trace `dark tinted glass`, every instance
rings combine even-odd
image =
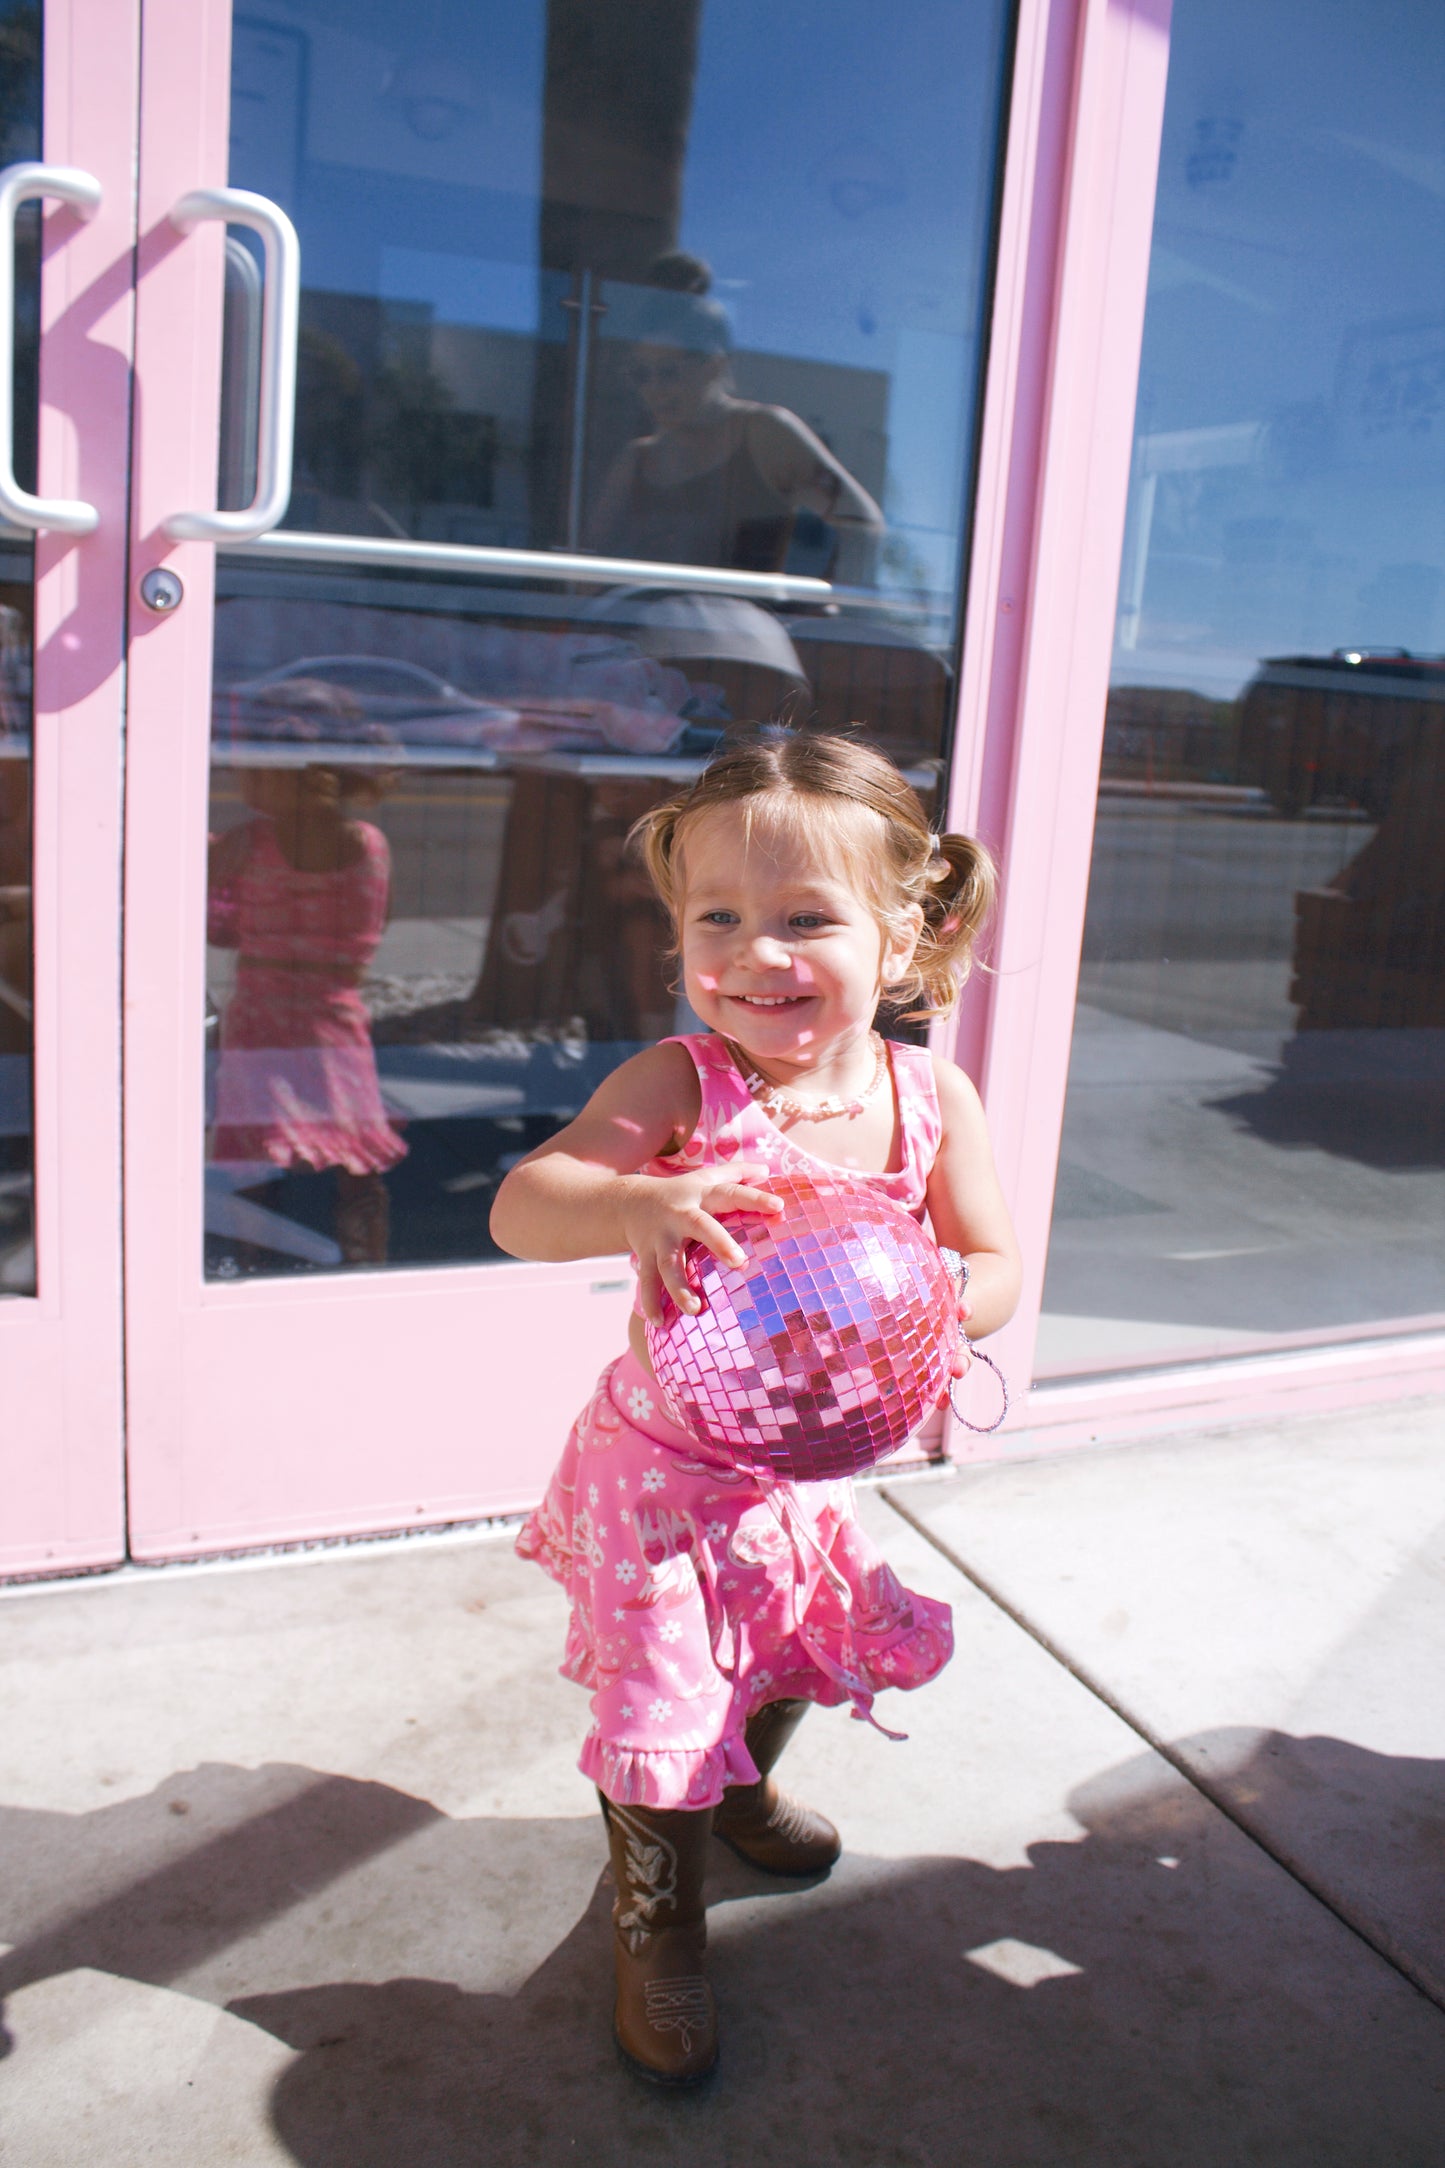
[[[32,1052],[33,1044],[31,869],[32,738],[31,689],[33,547],[28,535],[0,527],[0,1297],[35,1293]],[[40,156],[41,38],[39,9],[0,2],[0,167]],[[16,339],[14,359],[15,469],[22,486],[34,489],[37,400],[39,210],[27,204],[16,224]]]
[[[231,180],[281,201],[302,237],[303,293],[296,483],[285,534],[253,553],[222,553],[216,627],[207,1269],[216,1276],[489,1257],[487,1206],[501,1171],[571,1116],[610,1067],[679,1021],[660,914],[623,844],[638,814],[696,771],[728,727],[783,718],[811,728],[862,724],[934,794],[946,754],[1002,101],[1005,7],[913,0],[884,14],[866,0],[507,0],[435,0],[402,12],[373,0],[297,0],[284,24],[237,15]],[[235,234],[228,260],[222,501],[244,502],[254,469],[255,255]]]

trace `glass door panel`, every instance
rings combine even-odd
[[[630,824],[739,722],[866,728],[934,794],[951,728],[967,486],[985,314],[1006,9],[920,0],[887,25],[863,4],[680,5],[659,15],[603,0],[439,1],[411,12],[297,0],[282,25],[236,14],[229,181],[282,203],[302,237],[302,300],[295,484],[283,528],[218,564],[213,705],[205,1272],[218,1279],[492,1259],[486,1209],[502,1170],[572,1114],[608,1069],[676,1022],[660,916],[623,847]],[[223,444],[256,390],[236,368],[228,374]]]
[[[1445,894],[1440,836],[1445,800],[1445,363],[1440,198],[1445,171],[1445,17],[1421,0],[1366,11],[1177,0],[1130,493],[1076,1026],[1039,1354],[1052,1376],[1394,1330],[1445,1316]]]
[[[936,798],[951,742],[965,542],[1000,140],[1008,8],[918,0],[887,22],[862,0],[685,0],[662,11],[602,0],[431,0],[402,13],[378,0],[296,0],[264,15],[188,0],[149,0],[140,230],[156,237],[186,192],[225,185],[267,197],[295,222],[301,264],[293,490],[281,524],[244,542],[169,541],[178,511],[247,502],[255,486],[268,266],[246,230],[143,243],[138,324],[142,438],[135,564],[173,569],[185,598],[133,654],[130,935],[136,976],[129,1155],[134,1540],[144,1556],[511,1509],[535,1496],[582,1394],[623,1337],[631,1287],[620,1259],[541,1268],[497,1257],[486,1224],[500,1173],[569,1118],[613,1065],[684,1018],[662,957],[665,927],[624,847],[631,823],[741,723],[866,728]],[[178,326],[205,354],[182,370]]]

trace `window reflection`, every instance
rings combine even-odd
[[[213,838],[209,868],[208,944],[235,953],[234,977],[220,1012],[211,1157],[235,1196],[276,1178],[275,1170],[331,1171],[335,1179],[334,1244],[338,1263],[379,1265],[387,1258],[389,1201],[381,1175],[404,1157],[406,1148],[382,1107],[370,1019],[360,990],[386,930],[392,865],[386,836],[366,814],[384,798],[392,777],[378,761],[359,766],[360,755],[386,746],[382,730],[363,727],[357,706],[343,688],[316,677],[284,676],[255,690],[248,762],[236,770],[236,789],[249,815]]]
[[[31,812],[29,595],[24,588],[4,586],[0,592],[15,598],[0,603],[0,1294],[29,1294],[35,1291],[31,1120],[33,1024],[31,976]]]
[[[641,410],[644,430],[626,444],[611,465],[587,521],[586,539],[598,552],[682,564],[726,566],[757,572],[786,570],[800,514],[825,530],[817,567],[822,577],[833,577],[844,540],[852,546],[845,576],[860,584],[869,574],[872,545],[885,523],[874,499],[799,416],[785,406],[740,397],[732,364],[733,336],[729,314],[709,291],[713,275],[702,260],[676,251],[654,265],[652,290],[610,287],[604,307],[626,332],[621,379]]]
[[[434,0],[407,19],[375,0],[291,0],[283,21],[235,20],[231,181],[280,200],[299,227],[303,283],[295,483],[286,532],[363,538],[375,551],[366,563],[219,554],[215,652],[207,1271],[216,1276],[489,1256],[489,1190],[517,1156],[571,1117],[609,1068],[680,1020],[659,909],[623,847],[630,825],[741,723],[867,729],[933,793],[946,752],[956,674],[962,535],[999,139],[1006,9],[921,0],[887,24],[866,0],[688,0],[660,11],[609,0]],[[220,501],[244,502],[255,453],[241,424],[255,406],[252,243],[238,233],[228,256]],[[283,956],[259,954],[234,927],[235,853],[252,867],[249,909],[284,918]],[[312,870],[328,847],[390,855],[390,908],[383,926],[363,909],[361,863]],[[385,555],[395,543],[534,553],[521,568],[443,558],[423,571]],[[346,1218],[355,1183],[374,1199],[364,1232]],[[338,1039],[347,1047],[344,1090],[329,1063]]]
[[[1445,180],[1445,22],[1420,0],[1366,13],[1179,3],[1176,10],[1129,505],[1076,1030],[1041,1349],[1044,1369],[1058,1373],[1361,1330],[1445,1312],[1445,926],[1440,865],[1445,667],[1445,320],[1441,310],[1439,199]]]

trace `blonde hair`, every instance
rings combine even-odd
[[[825,844],[828,863],[841,863],[889,935],[907,937],[912,906],[921,907],[923,923],[908,971],[885,989],[891,1005],[915,1004],[904,1012],[909,1021],[949,1015],[975,960],[979,936],[994,902],[997,875],[988,849],[967,835],[932,833],[918,796],[891,761],[858,740],[832,735],[773,732],[727,747],[687,790],[652,808],[634,825],[628,841],[641,849],[651,880],[677,932],[683,884],[682,850],[687,830],[704,814],[734,803],[745,807],[746,835],[802,835],[815,845]]]

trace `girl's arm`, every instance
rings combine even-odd
[[[766,1178],[766,1166],[750,1164],[653,1177],[637,1172],[648,1160],[690,1137],[701,1106],[696,1070],[683,1047],[664,1044],[636,1056],[608,1076],[578,1118],[511,1169],[498,1190],[489,1220],[493,1237],[502,1248],[523,1259],[563,1261],[630,1250],[639,1260],[639,1298],[646,1317],[661,1323],[663,1288],[680,1308],[696,1312],[700,1302],[685,1278],[684,1251],[696,1240],[722,1262],[741,1266],[744,1254],[713,1215],[724,1211],[782,1211],[781,1201],[749,1185],[749,1178]]]
[[[970,1338],[981,1338],[999,1329],[1013,1314],[1021,1288],[1021,1261],[1009,1213],[998,1181],[981,1102],[973,1084],[956,1065],[935,1054],[933,1064],[943,1126],[943,1137],[926,1188],[928,1213],[938,1242],[963,1254],[971,1270],[964,1311]]]

